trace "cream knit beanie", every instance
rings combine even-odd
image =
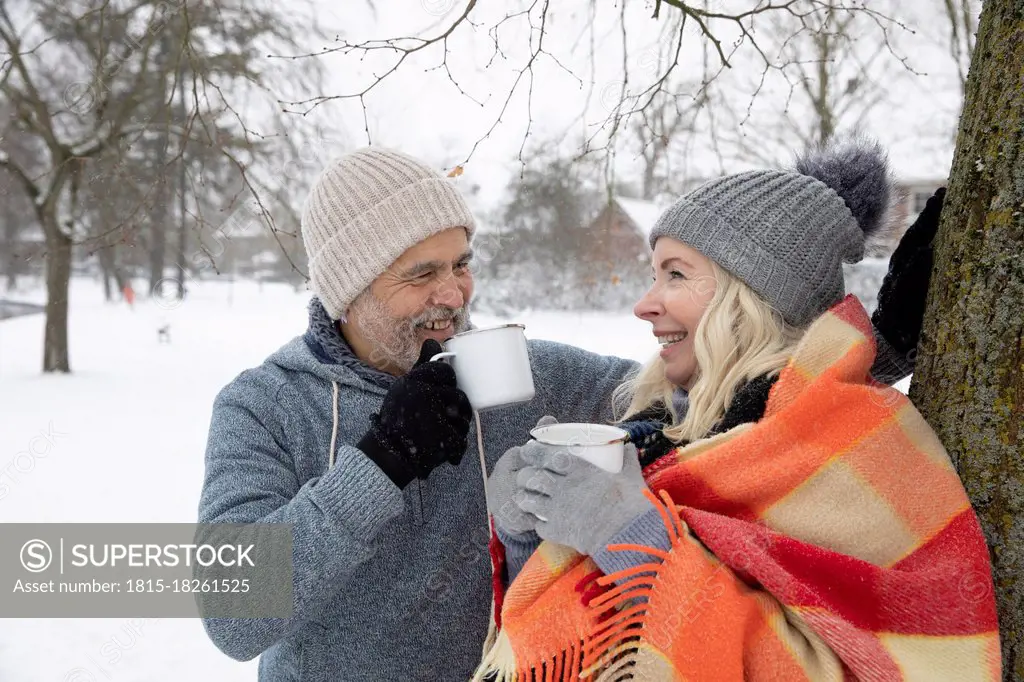
[[[317,179],[306,200],[301,221],[302,236],[308,259],[312,289],[332,319],[340,319],[352,301],[410,247],[437,233],[453,227],[464,227],[471,238],[475,230],[475,221],[460,193],[444,176],[414,158],[396,151],[374,147],[357,150],[329,163]]]

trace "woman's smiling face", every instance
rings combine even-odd
[[[649,290],[634,307],[634,315],[652,324],[654,333],[662,347],[660,354],[665,363],[665,377],[674,384],[690,390],[696,378],[697,363],[694,350],[694,336],[699,323],[714,296],[717,286],[710,260],[694,249],[671,237],[662,237],[656,242],[652,258],[654,282]]]

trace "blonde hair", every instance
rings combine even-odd
[[[689,408],[681,422],[672,404],[672,394],[677,387],[666,378],[664,361],[657,356],[642,367],[636,375],[615,390],[613,400],[621,413],[620,423],[660,402],[672,415],[672,425],[663,431],[674,442],[693,441],[704,437],[725,412],[737,390],[748,381],[763,376],[774,376],[785,366],[804,331],[785,322],[780,314],[743,282],[711,261],[712,271],[717,284],[715,293],[694,333],[694,349],[696,360],[696,378],[688,394]]]

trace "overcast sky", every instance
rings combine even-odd
[[[446,169],[472,155],[459,182],[464,187],[480,185],[476,206],[486,208],[499,201],[510,177],[519,170],[517,158],[530,120],[531,140],[561,140],[567,154],[575,151],[577,136],[594,134],[613,106],[626,73],[630,92],[640,92],[658,73],[657,55],[670,7],[663,7],[661,20],[651,19],[652,3],[627,2],[628,58],[623,64],[620,3],[600,3],[596,15],[591,17],[589,0],[553,0],[543,44],[558,59],[543,57],[535,62],[531,95],[528,99],[530,77],[525,76],[494,129],[519,70],[527,61],[531,36],[525,16],[504,23],[498,36],[501,51],[496,55],[490,30],[506,13],[533,3],[480,3],[470,16],[476,26],[462,25],[449,39],[446,72],[440,45],[410,57],[365,99],[371,142],[404,150]],[[901,177],[945,177],[951,163],[960,88],[946,44],[948,30],[940,0],[893,3],[877,0],[869,6],[891,13],[904,26],[888,25],[894,55],[881,42],[880,31],[861,37],[865,58],[877,52],[885,98],[866,119],[866,132],[888,146],[893,167]],[[436,35],[461,14],[468,0],[378,0],[376,15],[363,0],[317,0],[317,20],[351,42],[407,36]],[[323,103],[312,114],[330,134],[321,147],[324,158],[367,142],[362,107],[357,99]],[[395,53],[379,53],[364,59],[336,54],[321,57],[330,74],[323,95],[358,93],[396,62]],[[727,73],[733,110],[746,111],[759,75],[752,51],[740,51]],[[750,108],[751,129],[775,119],[786,106],[788,87],[772,73]],[[679,83],[700,74],[700,38],[694,26],[687,33],[679,69]],[[717,160],[697,150],[682,161],[688,173],[710,175],[719,171]],[[635,177],[639,169],[627,151],[616,156],[616,172],[622,177]],[[737,36],[723,25],[716,29],[727,48]],[[336,45],[309,38],[309,53]],[[724,7],[750,7],[750,2],[724,0]],[[731,161],[727,172],[740,167]]]

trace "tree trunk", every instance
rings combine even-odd
[[[104,302],[111,303],[114,299],[111,283],[112,274],[108,270],[104,269],[102,271],[102,279],[104,291]]]
[[[43,368],[43,372],[70,372],[68,345],[68,305],[72,250],[72,240],[63,234],[56,225],[52,224],[46,228],[48,256],[46,260],[46,271],[47,293]]]
[[[939,436],[951,456],[980,519],[992,552],[1001,630],[1004,680],[1024,680],[1024,423],[1024,317],[1020,312],[1024,294],[1024,115],[1024,31],[1024,0],[987,0],[981,16],[945,206],[936,245],[936,258],[916,372],[910,395]]]
[[[7,254],[3,265],[6,277],[6,290],[10,292],[16,289],[20,258],[18,253],[19,249],[18,238],[18,217],[10,214],[14,213],[10,210],[4,218],[4,250]]]
[[[652,158],[645,158],[645,164],[641,190],[642,198],[648,201],[653,199],[656,191],[655,186],[655,177],[656,167],[658,159],[657,154]]]
[[[812,103],[816,117],[817,129],[817,138],[814,142],[820,146],[825,146],[832,138],[835,132],[835,124],[833,106],[829,96],[831,85],[831,71],[834,67],[833,63],[835,59],[835,47],[830,44],[830,38],[827,32],[822,32],[815,40],[818,53],[818,71],[817,88]],[[829,18],[833,16],[833,11],[830,7]]]
[[[185,253],[188,247],[187,218],[187,204],[186,200],[187,184],[187,158],[184,148],[184,142],[182,142],[183,147],[178,160],[179,176],[178,180],[179,204],[179,220],[176,259],[178,273],[177,288],[177,297],[179,301],[183,300],[186,294],[185,279],[188,274],[186,268]],[[185,85],[184,71],[179,73],[178,84],[178,98],[176,110],[177,117],[176,121],[179,125],[186,126]]]
[[[151,297],[162,284],[166,262],[168,222],[169,214],[168,205],[170,198],[167,191],[168,184],[166,179],[161,179],[156,208],[151,214],[149,264],[150,264],[149,293]],[[162,154],[160,160],[167,155]],[[163,168],[162,162],[159,167]]]
[[[177,287],[176,296],[179,301],[183,300],[186,294],[186,289],[185,280],[188,275],[185,254],[188,247],[188,229],[185,200],[185,193],[186,189],[182,181],[182,187],[179,199],[179,214],[178,236],[176,252],[176,269]]]
[[[115,245],[108,245],[100,248],[97,253],[101,269],[104,289],[105,302],[111,302],[115,299],[115,294],[119,294],[122,288],[116,274],[116,266]],[[114,287],[111,286],[111,279],[114,283]]]

